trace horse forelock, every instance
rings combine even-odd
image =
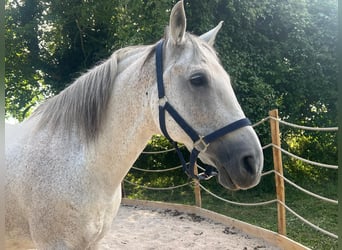
[[[201,39],[201,38],[186,31],[185,36],[184,43],[189,42],[191,45],[192,53],[193,57],[192,60],[197,61],[207,61],[211,60],[208,57],[214,58],[220,65],[222,63],[221,62],[219,58],[215,49],[207,43],[202,40]],[[167,42],[170,38],[170,32],[169,27],[166,27],[164,38]],[[179,48],[181,50],[187,47],[181,45]],[[178,53],[178,57],[182,57],[182,53]]]
[[[194,60],[195,59],[201,62],[201,60],[208,61],[208,58],[209,56],[214,58],[214,59],[220,63],[220,61],[217,55],[217,53],[215,49],[211,46],[205,42],[200,39],[199,37],[189,34],[187,34],[187,37],[188,39],[191,43],[193,47]]]

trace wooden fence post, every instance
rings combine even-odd
[[[275,109],[268,112],[271,118],[270,120],[272,143],[280,148],[281,147],[280,138],[280,134],[278,116],[278,111],[279,110]],[[286,235],[286,208],[282,204],[278,202],[277,204],[278,218],[278,233],[282,235]],[[285,192],[284,179],[275,173],[276,189],[277,197],[278,201],[281,201],[285,205]],[[281,152],[278,148],[272,147],[273,153],[274,170],[282,176],[283,175],[282,157]]]
[[[201,207],[202,207],[201,192],[199,184],[199,180],[195,179],[194,180],[194,186],[195,200],[196,206]],[[197,175],[198,175],[198,168],[196,163],[195,162],[194,170],[194,174]]]

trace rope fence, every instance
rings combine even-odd
[[[281,151],[285,154],[291,156],[293,158],[309,164],[321,167],[333,169],[338,169],[338,166],[336,165],[331,165],[317,162],[308,160],[301,157],[295,155],[276,145],[272,144],[272,148],[273,147]]]
[[[156,151],[143,151],[142,154],[159,154],[175,151],[175,149],[173,148],[164,150]]]
[[[321,132],[319,131],[330,132],[334,132],[338,131],[338,127],[328,127],[324,128],[316,127],[311,127],[307,126],[299,125],[284,121],[279,118],[271,116],[267,116],[269,117],[264,118],[252,125],[252,127],[256,127],[267,121],[271,119],[272,120],[277,121],[282,124],[291,127],[299,129],[312,131],[316,131]]]
[[[202,185],[200,183],[200,187],[206,192],[212,196],[222,201],[226,202],[230,204],[244,206],[258,206],[271,204],[277,202],[277,199],[275,199],[268,201],[261,202],[247,203],[236,202],[229,200],[223,198],[213,193],[207,189]]]
[[[271,171],[275,173],[275,174],[279,176],[283,179],[288,183],[299,190],[311,196],[322,200],[328,202],[338,205],[338,201],[336,200],[330,199],[319,195],[309,191],[296,184],[285,177],[277,172],[273,170]]]
[[[143,169],[136,167],[132,166],[134,167],[131,168],[139,171],[148,172],[152,172],[156,173],[165,172],[171,171],[182,168],[182,165],[178,165],[178,166],[170,168],[164,169]]]
[[[124,182],[128,183],[135,186],[149,190],[157,190],[159,191],[172,190],[186,186],[190,184],[191,182],[186,183],[175,186],[167,187],[153,187],[142,185],[128,181],[127,179],[124,179]]]
[[[317,127],[310,127],[298,125],[283,121],[279,119],[277,110],[270,111],[270,116],[269,116],[252,125],[254,127],[258,126],[268,121],[271,123],[272,142],[262,147],[263,149],[272,148],[273,152],[274,165],[274,169],[262,173],[262,177],[271,174],[275,174],[277,198],[273,200],[250,203],[244,203],[228,200],[213,193],[197,181],[192,181],[175,186],[167,187],[151,187],[134,183],[125,179],[124,182],[138,187],[150,190],[172,190],[190,185],[197,187],[198,194],[195,194],[196,199],[200,198],[200,188],[204,191],[215,198],[230,204],[240,206],[261,206],[276,203],[278,208],[278,233],[286,235],[286,218],[285,211],[287,211],[309,226],[322,233],[334,239],[338,239],[337,235],[322,228],[314,224],[298,214],[285,203],[285,189],[284,182],[301,191],[317,199],[336,205],[338,205],[338,200],[331,199],[312,192],[302,187],[285,177],[283,173],[281,155],[282,153],[289,156],[294,159],[316,166],[331,169],[338,169],[337,165],[326,164],[305,159],[281,148],[279,141],[280,135],[279,128],[279,124],[289,126],[298,129],[323,132],[334,132],[338,131],[338,127],[321,128]],[[131,167],[137,171],[153,172],[157,173],[170,171],[178,169],[182,167],[181,165],[178,166],[160,170],[143,169],[135,167]],[[174,149],[168,149],[154,152],[151,151],[143,152],[143,154],[160,154],[174,151]],[[201,206],[201,202],[195,202]],[[279,129],[274,130],[274,126]],[[202,169],[200,165],[196,167]]]

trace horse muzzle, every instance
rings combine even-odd
[[[234,190],[251,188],[259,183],[263,166],[263,152],[259,141],[254,131],[250,128],[246,127],[236,132],[236,135],[230,134],[222,137],[211,143],[205,153],[199,155],[199,158],[204,162],[214,166],[218,171],[218,180],[220,184],[229,189]]]

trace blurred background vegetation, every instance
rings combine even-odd
[[[211,0],[204,1],[184,0],[189,32],[200,35],[210,29],[223,20],[224,24],[217,37],[215,46],[224,67],[230,75],[238,99],[246,115],[254,122],[268,116],[268,111],[275,108],[279,109],[281,119],[301,125],[325,127],[337,125],[337,0]],[[170,11],[176,0],[58,0],[5,0],[5,30],[6,54],[5,58],[6,118],[12,117],[20,121],[29,116],[34,108],[45,99],[60,92],[84,71],[107,57],[117,49],[131,45],[154,43],[162,37],[169,18]],[[337,133],[321,133],[304,131],[281,126],[282,147],[303,158],[330,164],[337,164]],[[308,189],[337,199],[337,171],[314,167],[284,156],[285,176]],[[127,178],[131,181],[145,185],[158,186],[178,185],[188,180],[180,169],[164,175],[138,172],[132,169]],[[265,177],[259,185],[250,191],[229,192],[221,189],[214,178],[205,184],[212,190],[238,200],[252,199],[274,195],[274,177]],[[193,203],[192,190],[184,190],[162,194],[127,185],[126,192],[131,197],[189,203]],[[170,152],[162,155],[141,155],[134,165],[141,168],[162,169],[179,164],[176,153]],[[286,187],[289,201],[297,202],[298,209],[308,210],[313,219],[319,217],[322,210],[315,202],[306,200],[290,188]],[[236,210],[235,217],[241,216],[266,227],[268,214],[275,210],[274,206],[267,214],[255,216],[250,210],[242,214],[240,208],[230,208],[225,212],[231,215]],[[306,235],[308,231],[303,229],[303,240],[311,242],[316,249],[337,249],[337,242],[318,237],[313,239]],[[147,150],[154,151],[171,147],[162,136],[154,136],[147,146]],[[270,126],[266,123],[256,128],[263,146],[270,143]],[[335,230],[337,229],[337,209],[331,207],[325,220]],[[265,171],[273,168],[272,152],[268,148],[265,152]],[[222,205],[204,197],[204,204],[222,212]],[[262,216],[259,222],[255,222],[257,216]],[[298,222],[293,228],[302,228]],[[294,238],[301,233],[293,233]],[[310,205],[303,205],[304,200]]]

